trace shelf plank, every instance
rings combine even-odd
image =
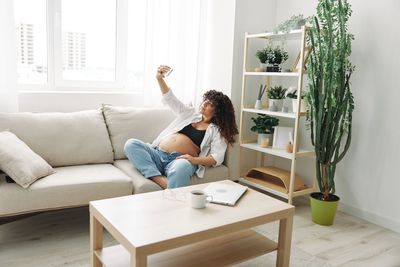
[[[299,73],[297,72],[250,72],[246,71],[245,73],[244,71],[244,75],[249,76],[273,76],[290,77],[298,77],[299,75]]]
[[[249,259],[271,252],[277,249],[277,243],[252,230],[248,230],[239,232],[190,245],[162,252],[148,256],[148,266],[166,267],[187,266],[197,267],[204,266],[226,266],[242,262]],[[97,256],[106,267],[126,267],[130,266],[130,255],[126,249],[121,245],[104,248],[95,252]]]
[[[252,113],[260,114],[264,114],[277,117],[282,117],[295,119],[297,117],[297,113],[287,112],[278,112],[270,111],[266,109],[262,109],[246,108],[241,109],[245,112]],[[307,114],[302,112],[301,114],[300,112],[300,116],[304,116]]]
[[[257,181],[253,179],[243,178],[245,177],[240,177],[239,180],[241,183],[252,186],[259,189],[281,197],[287,199],[289,198],[289,194],[283,191],[283,190],[271,188],[266,185],[263,185],[262,181]],[[293,197],[295,197],[309,194],[315,191],[317,191],[312,187],[307,187],[309,188],[299,190],[293,192]]]
[[[244,184],[249,185],[262,190],[263,191],[268,192],[275,195],[279,196],[283,198],[288,199],[288,194],[284,192],[279,190],[275,190],[269,187],[264,186],[258,181],[253,181],[246,178],[240,177],[238,181]]]
[[[293,159],[293,153],[289,153],[284,149],[279,149],[270,147],[264,148],[260,147],[256,142],[251,142],[247,143],[242,143],[241,146],[250,149],[265,153],[276,156],[289,159]],[[302,150],[301,148],[295,155],[296,158],[303,157],[311,157],[315,155],[314,151]]]
[[[291,153],[286,152],[284,149],[277,149],[270,147],[264,148],[260,147],[257,143],[242,143],[241,146],[246,148],[269,154],[272,155],[284,158],[291,159],[293,158],[293,154]]]
[[[315,157],[315,151],[311,151],[301,150],[300,151],[296,153],[296,158],[303,157]]]
[[[279,39],[283,38],[288,39],[297,39],[301,37],[302,31],[303,30],[299,29],[297,30],[293,30],[288,33],[284,32],[280,32],[276,33],[272,32],[259,33],[255,34],[248,34],[247,33],[246,38],[255,38],[274,39]]]

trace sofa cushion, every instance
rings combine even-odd
[[[131,178],[133,185],[133,193],[135,194],[162,190],[162,189],[159,185],[152,181],[142,176],[137,169],[133,167],[133,165],[128,161],[130,160],[117,160],[114,162],[114,166],[121,170]]]
[[[230,179],[229,175],[229,171],[226,165],[220,165],[216,167],[214,167],[206,168],[203,178],[200,178],[196,175],[191,176],[190,185],[213,182],[223,180]]]
[[[116,107],[108,105],[103,105],[103,111],[105,119],[111,140],[114,151],[114,159],[125,159],[124,150],[124,146],[126,141],[131,138],[136,138],[146,142],[152,142],[164,128],[173,121],[174,117],[173,113],[168,109],[150,109],[126,107]]]
[[[89,201],[114,197],[128,195],[132,194],[132,182],[130,178],[117,168],[110,164],[96,164],[92,165],[86,165],[62,167],[55,168],[56,172],[33,183],[27,191],[15,184],[6,183],[4,177],[0,181],[0,216],[43,210],[48,210],[58,208],[87,205]]]
[[[132,179],[133,185],[133,190],[134,194],[154,191],[162,189],[157,184],[150,180],[143,177],[133,165],[129,160],[116,160],[113,165],[120,169]],[[217,166],[219,167],[206,168],[205,174],[203,178],[199,178],[197,175],[193,175],[190,181],[190,185],[212,182],[222,180],[229,179],[229,175],[228,168],[224,165]]]
[[[53,168],[43,159],[33,151],[22,141],[15,135],[8,131],[0,132],[0,169],[6,173],[18,184],[24,188],[26,188],[38,179],[54,173]]]
[[[52,166],[63,166],[98,163],[109,163],[113,162],[113,156],[111,144],[101,110],[89,110],[85,111],[68,113],[0,113],[0,130],[8,129],[15,134],[31,148]]]

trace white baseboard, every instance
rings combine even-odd
[[[357,208],[347,204],[341,202],[339,203],[339,207],[338,209],[343,212],[360,218],[388,229],[389,229],[398,233],[400,233],[400,222],[398,221],[393,220],[389,218],[383,217],[379,215],[366,211]]]

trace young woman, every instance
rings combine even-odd
[[[168,127],[161,132],[151,145],[136,139],[130,139],[125,143],[124,151],[127,157],[145,178],[151,179],[163,188],[174,188],[188,185],[191,177],[195,172],[202,179],[206,167],[217,166],[223,162],[227,145],[235,142],[235,136],[238,132],[235,120],[234,109],[229,97],[212,89],[203,95],[203,101],[198,111],[194,108],[185,105],[179,100],[175,96],[164,80],[164,74],[171,68],[163,65],[158,68],[156,76],[162,95],[162,100],[172,111],[177,117]]]

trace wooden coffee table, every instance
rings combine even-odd
[[[277,250],[277,257],[276,266],[289,266],[294,207],[293,206],[250,189],[245,194],[234,207],[212,204],[207,204],[206,209],[192,209],[187,201],[178,200],[191,190],[204,188],[207,184],[202,184],[165,191],[161,191],[89,202],[90,204],[91,265],[95,267],[102,266],[158,266],[167,267],[204,266],[211,267],[231,265]],[[250,228],[270,222],[280,220],[278,243],[274,242],[250,229]],[[116,246],[103,248],[103,227],[121,244]],[[227,180],[226,183],[234,183]]]

